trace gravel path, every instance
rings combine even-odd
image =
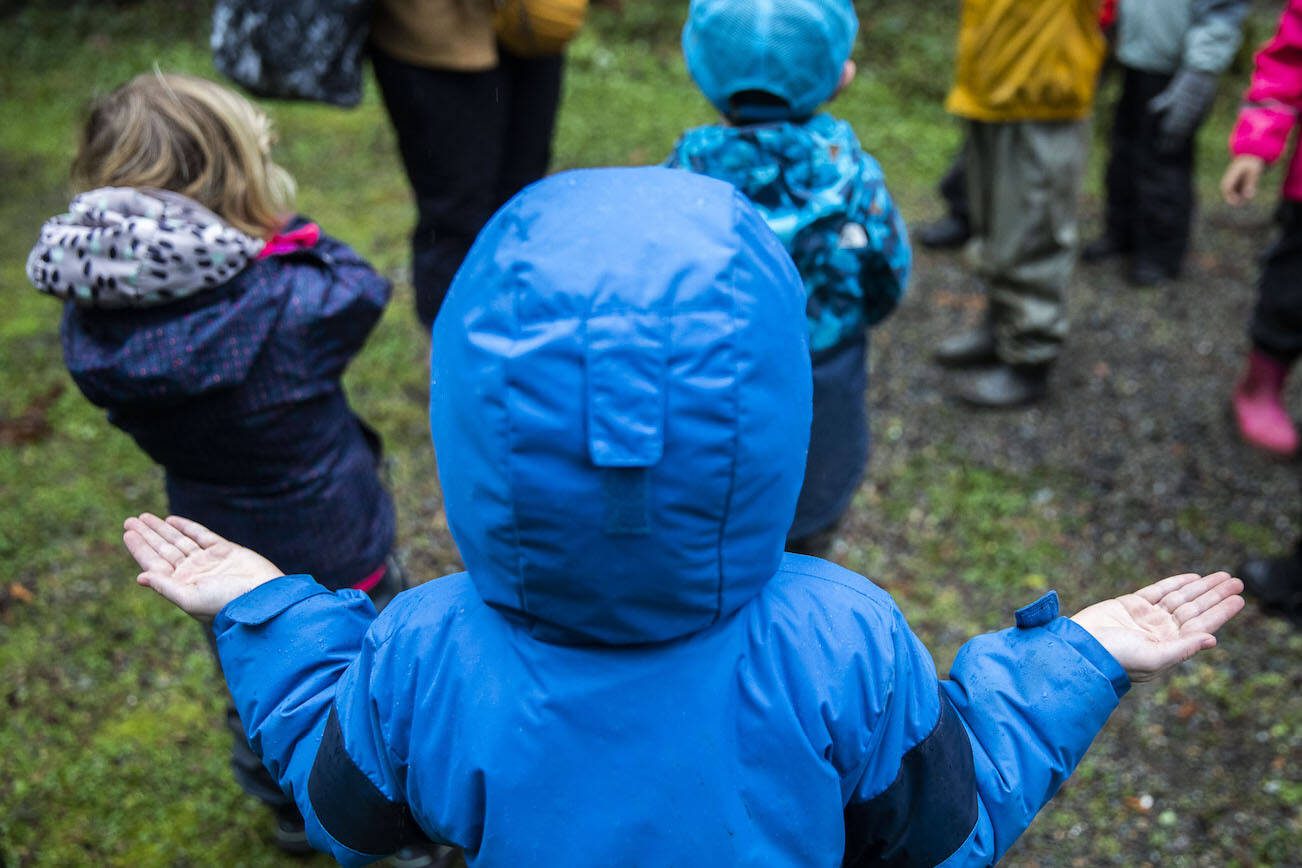
[[[871,475],[837,549],[841,559],[876,576],[896,594],[945,669],[954,646],[973,631],[1008,624],[1012,607],[1032,599],[1043,584],[1059,588],[1068,611],[1167,574],[1236,567],[1249,552],[1285,549],[1297,535],[1300,499],[1297,464],[1268,460],[1237,441],[1227,402],[1248,345],[1245,330],[1260,251],[1273,233],[1266,212],[1213,208],[1200,222],[1194,254],[1182,280],[1152,291],[1130,288],[1116,264],[1080,268],[1070,292],[1072,334],[1054,374],[1052,399],[1030,411],[993,413],[967,411],[945,397],[948,374],[927,361],[937,340],[979,316],[981,297],[960,256],[920,252],[911,300],[874,338],[872,384],[874,451]],[[1302,644],[1298,632],[1250,607],[1223,635],[1222,645],[1160,686],[1134,689],[1077,776],[1009,857],[1015,864],[1302,864]],[[1290,390],[1293,408],[1302,409],[1296,382]]]

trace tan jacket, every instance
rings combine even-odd
[[[945,105],[949,112],[968,119],[989,122],[1078,120],[1090,114],[1106,44],[1098,24],[1099,0],[963,0],[954,86]]]
[[[497,66],[498,58],[494,22],[494,0],[377,0],[372,21],[371,40],[382,52],[409,64],[431,68],[464,71],[483,71]]]

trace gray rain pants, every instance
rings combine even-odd
[[[968,181],[973,239],[970,252],[988,293],[990,316],[1000,360],[1010,364],[1043,364],[1055,361],[1068,329],[1064,295],[1078,254],[1078,200],[1086,163],[1089,130],[1086,121],[1056,122],[1019,121],[1002,123],[971,122],[968,143]]]

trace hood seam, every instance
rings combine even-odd
[[[724,542],[731,513],[732,500],[735,489],[738,454],[739,431],[741,426],[739,393],[740,367],[737,357],[737,299],[736,295],[737,259],[743,247],[739,237],[730,261],[728,277],[729,299],[729,319],[730,327],[728,335],[733,357],[733,376],[729,391],[729,398],[733,405],[733,419],[732,444],[728,482],[716,545],[716,558],[718,566],[718,578],[716,590],[716,612],[710,624],[717,623],[723,615],[723,603],[725,574],[724,555]],[[731,226],[735,234],[739,218],[738,198],[741,194],[735,191],[731,199],[732,211]]]
[[[511,345],[502,368],[503,372],[504,396],[503,408],[506,421],[506,465],[508,486],[511,493],[511,526],[516,573],[519,578],[519,602],[522,611],[529,613],[527,581],[523,560],[524,554],[520,532],[519,507],[515,477],[514,403],[511,399],[515,354],[520,342],[520,332],[519,301],[522,282],[516,269],[513,265],[510,270],[511,338]]]

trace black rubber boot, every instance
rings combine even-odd
[[[972,375],[955,394],[958,399],[972,406],[989,409],[1008,409],[1020,407],[1042,400],[1047,394],[1047,384],[1050,365],[1016,365],[1000,364],[995,367]]]
[[[937,347],[934,353],[934,360],[943,367],[960,368],[989,365],[997,362],[995,337],[992,327],[986,322],[969,330],[952,336],[942,341]]]
[[[1253,559],[1242,565],[1237,575],[1244,581],[1246,594],[1257,601],[1265,611],[1290,618],[1296,626],[1302,626],[1302,564],[1295,555],[1268,559]]]
[[[1105,234],[1088,243],[1081,249],[1080,260],[1085,263],[1096,263],[1120,257],[1130,252],[1130,248],[1109,234]]]
[[[1155,288],[1174,278],[1175,274],[1172,269],[1155,262],[1137,257],[1130,270],[1128,277],[1129,283],[1136,288]]]
[[[967,221],[953,215],[949,214],[937,220],[919,227],[914,234],[915,239],[924,246],[931,249],[953,249],[963,246],[971,237],[970,226]]]

